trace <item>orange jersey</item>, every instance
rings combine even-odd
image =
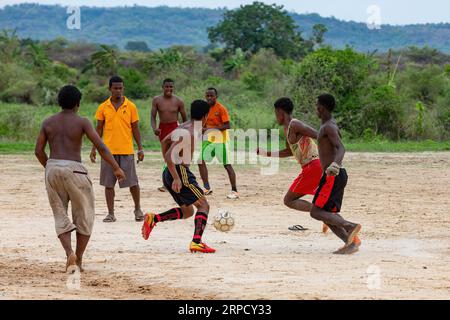
[[[206,124],[206,128],[214,128],[221,127],[225,123],[230,121],[228,110],[220,103],[216,101],[216,104],[210,108],[208,115]],[[219,143],[223,143],[228,141],[228,131],[226,130],[221,133],[223,134],[218,134],[218,132],[211,132],[208,136],[208,141],[213,142]]]

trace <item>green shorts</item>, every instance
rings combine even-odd
[[[218,160],[220,164],[227,165],[231,163],[229,163],[228,152],[228,144],[226,143],[215,143],[208,141],[203,141],[202,144],[202,150],[201,159],[206,163],[208,164],[212,162],[215,157]]]

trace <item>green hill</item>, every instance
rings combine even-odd
[[[71,40],[84,40],[91,42],[110,44],[115,44],[122,48],[130,40],[145,41],[151,49],[167,47],[174,45],[183,45],[206,46],[208,42],[206,29],[221,20],[224,9],[184,8],[159,7],[153,8],[137,6],[111,8],[81,7],[81,30],[70,30],[65,26],[68,15],[65,7],[54,5],[20,4],[22,5],[7,6],[0,10],[0,29],[17,29],[18,34],[22,37],[29,37],[35,39],[53,39],[61,36]],[[332,18],[324,18],[316,14],[309,14],[303,15],[292,13],[293,17],[307,38],[314,24],[321,23],[327,26],[329,30],[326,36],[326,43],[339,47],[349,45],[360,51],[385,51],[390,48],[399,48],[412,45],[421,47],[426,45],[450,53],[450,24],[434,24],[399,26],[382,25],[381,30],[369,30],[364,23],[347,22]]]

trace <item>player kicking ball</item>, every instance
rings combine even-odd
[[[304,212],[310,212],[312,208],[312,203],[302,199],[305,195],[314,195],[321,179],[322,173],[317,146],[314,140],[316,140],[318,135],[316,130],[299,120],[293,118],[293,112],[294,106],[292,100],[286,97],[278,99],[274,104],[276,119],[279,125],[283,125],[286,138],[286,148],[278,152],[278,157],[285,158],[293,156],[301,166],[302,170],[289,189],[284,198],[284,204],[288,207],[292,209]],[[273,153],[258,148],[257,153],[262,156],[273,157]],[[288,229],[292,230],[299,231],[308,230],[298,225]],[[328,228],[324,223],[323,232]]]
[[[346,244],[334,254],[352,254],[358,251],[358,244],[354,241],[361,229],[361,225],[347,221],[339,214],[340,212],[345,188],[348,180],[347,173],[342,164],[345,152],[338,126],[332,116],[336,104],[333,95],[325,94],[318,97],[317,108],[317,113],[322,122],[318,136],[318,144],[319,154],[323,175],[313,201],[313,207],[310,214],[312,218],[324,222],[331,230],[335,234]]]
[[[198,127],[201,128],[205,125],[210,106],[206,101],[200,100],[196,100],[191,105],[191,120],[182,124],[175,130],[170,133],[161,143],[164,156],[167,166],[163,173],[163,183],[179,207],[171,209],[160,214],[148,213],[144,216],[144,222],[142,228],[142,235],[145,240],[148,239],[153,229],[158,223],[182,219],[186,219],[194,215],[194,207],[196,207],[194,235],[189,248],[191,252],[214,253],[216,250],[207,246],[202,240],[202,236],[207,223],[208,215],[210,207],[204,195],[203,191],[199,186],[194,175],[189,169],[195,147],[194,140],[195,135],[194,128],[195,121],[200,121],[203,123]]]

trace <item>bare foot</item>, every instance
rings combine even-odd
[[[355,253],[359,251],[359,247],[355,244],[353,243],[349,246],[345,246],[334,252],[333,253],[333,254],[340,255],[350,255]]]
[[[354,242],[354,238],[357,236],[360,231],[362,227],[360,224],[356,224],[354,228],[351,230],[349,230],[349,236],[347,240],[346,245],[348,247]]]
[[[78,267],[80,272],[84,272],[85,271],[83,267],[82,266],[82,258],[77,258],[76,263],[77,267]]]
[[[77,266],[76,262],[77,260],[77,256],[74,254],[76,253],[72,253],[67,257],[66,266],[66,273],[70,273],[71,274],[76,272]]]

